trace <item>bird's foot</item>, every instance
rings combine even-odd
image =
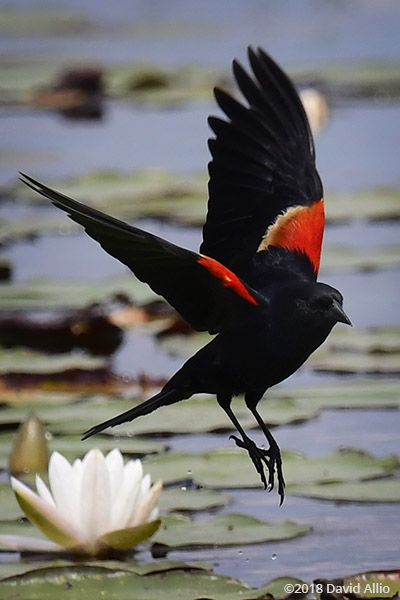
[[[268,449],[259,448],[250,438],[241,439],[232,434],[229,439],[233,439],[238,447],[243,448],[247,451],[264,486],[270,493],[273,489],[275,484],[275,469],[276,471],[278,486],[278,493],[280,497],[280,506],[283,502],[284,498],[285,481],[283,475],[281,454],[278,446],[272,446]],[[266,478],[265,467],[268,469],[268,483]]]

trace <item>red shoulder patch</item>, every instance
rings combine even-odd
[[[270,246],[278,246],[288,248],[289,250],[298,251],[307,254],[313,266],[315,274],[318,274],[320,263],[320,258],[325,221],[324,208],[324,201],[321,199],[316,201],[310,206],[295,206],[291,207],[284,213],[278,216],[276,220],[267,230],[257,251],[265,250]]]
[[[257,301],[251,294],[245,286],[235,274],[215,259],[208,257],[204,255],[200,255],[197,262],[204,267],[215,277],[221,281],[223,286],[230,288],[247,301],[255,305],[259,305]]]

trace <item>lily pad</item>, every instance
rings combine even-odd
[[[140,435],[154,433],[201,433],[213,431],[232,431],[232,424],[218,405],[214,397],[199,395],[187,401],[165,407],[145,417],[104,432],[111,436]],[[72,414],[70,405],[51,406],[41,405],[35,406],[35,412],[52,433],[81,433],[97,422],[108,419],[131,408],[136,402],[128,399],[114,399],[110,402],[101,397],[95,397],[90,401],[75,403]],[[316,416],[318,408],[306,403],[298,404],[294,399],[287,398],[265,402],[260,411],[268,425],[277,425],[303,421]],[[235,399],[232,406],[245,428],[257,428],[257,424],[241,399]],[[18,423],[26,415],[26,409],[19,407],[17,408],[5,408],[0,415],[0,424]]]
[[[5,521],[18,519],[23,517],[24,515],[17,502],[13,491],[11,485],[7,484],[0,484],[0,521]]]
[[[380,98],[386,101],[390,98],[398,98],[400,94],[399,64],[394,61],[384,61],[352,62],[345,64],[325,64],[320,67],[316,67],[311,70],[297,70],[293,75],[295,81],[303,85],[315,84],[317,80],[320,86],[330,98],[341,99],[368,99],[375,102]]]
[[[343,585],[352,585],[353,587],[358,584],[360,585],[360,597],[371,598],[387,597],[392,598],[400,594],[400,570],[389,570],[387,571],[371,571],[350,576],[345,577],[343,580]],[[383,594],[381,590],[385,590]]]
[[[104,300],[112,300],[118,294],[122,294],[139,303],[154,300],[156,297],[149,287],[141,283],[131,274],[125,276],[99,281],[88,282],[80,280],[59,281],[52,279],[37,279],[21,283],[0,284],[0,308],[7,309],[47,309],[67,307],[80,307]]]
[[[290,387],[283,385],[272,389],[269,393],[272,399],[287,398],[295,398],[297,402],[304,403],[308,405],[317,406],[321,409],[327,408],[332,409],[371,409],[376,408],[383,409],[400,408],[399,384],[398,379],[369,378],[362,380],[358,379],[354,381],[336,381],[332,384],[327,383],[323,386],[302,386]]]
[[[350,245],[344,246],[334,246],[326,245],[323,252],[321,265],[324,271],[372,271],[384,269],[395,269],[400,267],[400,248],[396,246],[365,248],[356,248]]]
[[[86,597],[91,598],[106,596],[110,600],[150,600],[158,600],[162,598],[174,600],[198,600],[202,598],[212,598],[216,600],[256,600],[263,597],[272,589],[279,589],[274,581],[255,590],[238,579],[195,569],[189,570],[188,568],[165,570],[160,572],[142,575],[123,569],[122,564],[120,570],[108,569],[104,566],[75,565],[71,566],[50,566],[30,571],[0,581],[0,593],[5,597],[24,598],[24,600],[52,600],[56,597],[60,599],[81,600]],[[299,580],[287,578],[287,582],[295,583]]]
[[[368,190],[362,190],[341,194],[334,194],[328,193],[326,202],[327,222],[346,222],[363,219],[370,221],[398,220],[400,217],[400,188],[375,188]]]
[[[0,349],[0,374],[15,373],[43,373],[47,374],[60,372],[73,369],[87,370],[103,368],[107,362],[101,358],[93,358],[80,354],[69,354],[57,356],[15,348],[16,349]]]
[[[230,494],[218,492],[215,490],[176,488],[163,489],[158,505],[162,511],[169,512],[173,511],[176,512],[188,511],[193,512],[197,511],[210,510],[219,507],[226,506],[232,502],[232,497]],[[0,501],[1,499],[1,485],[0,487]],[[1,516],[1,508],[0,513]]]
[[[290,488],[291,494],[326,500],[348,502],[400,502],[400,479],[382,478],[375,480],[348,482],[335,482],[318,485],[295,485]]]
[[[158,532],[153,538],[153,542],[175,548],[202,546],[210,547],[239,545],[261,543],[292,538],[309,533],[312,529],[307,525],[300,525],[291,521],[285,521],[278,523],[270,523],[241,514],[231,513],[233,514],[224,514],[207,521],[193,521],[190,517],[182,515],[171,515],[164,518],[163,524]]]
[[[199,454],[183,453],[166,454],[150,458],[145,460],[145,469],[149,471],[154,481],[162,477],[165,483],[185,480],[189,470],[193,479],[197,484],[211,488],[245,488],[260,487],[258,476],[253,467],[246,452],[234,448],[229,450],[215,450]],[[399,458],[392,456],[381,458],[377,458],[368,453],[352,449],[339,449],[327,455],[316,457],[307,457],[301,453],[286,450],[282,454],[284,470],[288,491],[295,485],[304,485],[320,484],[324,482],[359,481],[382,477],[392,473],[400,466]]]

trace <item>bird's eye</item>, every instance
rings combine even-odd
[[[331,297],[327,296],[322,296],[317,299],[317,300],[316,304],[317,308],[326,310],[327,309],[331,307],[333,303],[333,299]]]

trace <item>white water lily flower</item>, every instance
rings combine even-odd
[[[0,536],[0,543],[19,550],[59,550],[64,547],[71,551],[92,555],[102,554],[112,549],[123,550],[130,548],[140,543],[155,533],[160,525],[159,512],[156,506],[162,487],[161,481],[151,486],[150,475],[144,475],[141,460],[131,460],[124,465],[123,458],[119,450],[115,448],[105,456],[97,449],[89,451],[82,460],[78,459],[71,465],[66,458],[57,452],[53,453],[50,459],[48,475],[50,487],[36,474],[36,494],[23,483],[12,477],[11,482],[18,502],[30,521],[54,543],[16,536]]]

